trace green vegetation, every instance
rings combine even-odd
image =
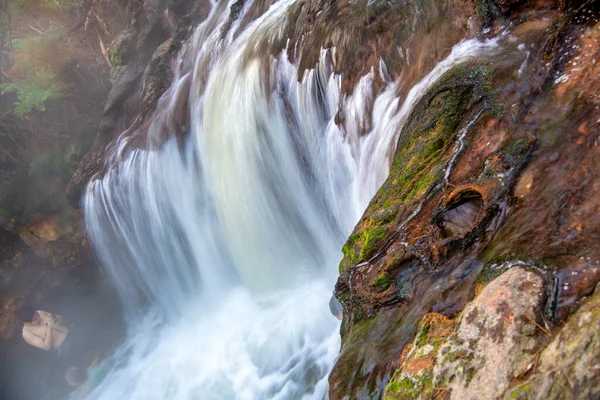
[[[455,67],[442,76],[424,97],[415,107],[409,123],[401,133],[388,178],[370,204],[363,218],[343,248],[344,257],[340,264],[340,272],[368,259],[385,240],[385,233],[393,229],[395,218],[409,208],[414,208],[436,185],[442,177],[446,163],[455,144],[459,127],[465,123],[465,114],[469,109],[473,100],[482,100],[480,107],[490,108],[490,104],[494,104],[495,90],[491,83],[492,73],[486,64],[463,64]]]
[[[30,69],[29,74],[26,78],[13,82],[6,83],[2,85],[1,93],[16,93],[17,99],[14,105],[14,113],[19,119],[24,119],[29,112],[36,111],[42,112],[46,110],[46,104],[49,100],[59,98],[61,94],[59,87],[56,82],[54,74],[48,68],[43,68],[37,71]]]
[[[381,272],[373,281],[371,284],[376,290],[382,290],[386,288],[390,285],[391,282],[388,276],[385,272]]]
[[[417,342],[416,342],[415,346],[420,346],[425,345],[429,330],[431,326],[428,322],[421,329],[418,336]]]
[[[470,383],[475,376],[477,371],[476,370],[474,367],[470,367],[464,372],[465,378],[465,383],[466,387],[468,387]]]
[[[114,68],[123,64],[123,56],[120,50],[122,49],[118,48],[117,48],[110,52],[109,57],[111,63]]]
[[[112,44],[108,55],[110,62],[113,67],[121,66],[125,64],[127,60],[125,59],[126,55],[131,52],[132,48],[135,44],[136,37],[132,31],[127,30],[122,33],[116,38]]]
[[[456,322],[436,313],[425,314],[419,325],[419,330],[416,334],[412,349],[408,354],[400,369],[395,371],[385,390],[384,400],[400,400],[421,398],[426,399],[432,398],[437,392],[445,390],[446,379],[440,379],[433,374],[435,363],[433,357],[437,357],[440,348],[452,332]],[[416,359],[423,362],[415,363]]]
[[[511,400],[515,400],[519,398],[520,398],[521,394],[531,394],[532,385],[530,382],[519,386],[512,391],[509,398]]]
[[[67,57],[61,51],[60,41],[61,35],[56,29],[50,29],[42,35],[19,39],[12,39],[10,44],[15,63],[7,73],[9,79],[0,86],[0,94],[16,93],[16,98],[13,111],[18,118],[24,119],[32,112],[44,112],[49,101],[60,98],[63,93],[56,77],[64,62],[63,58]],[[11,30],[7,25],[2,25],[5,31]]]
[[[384,398],[386,400],[401,400],[416,399],[423,394],[428,393],[432,390],[433,374],[429,369],[423,372],[410,377],[408,376],[401,378],[395,374],[386,386]],[[423,398],[429,398],[426,394]]]
[[[348,266],[367,260],[373,254],[376,244],[385,237],[386,231],[385,227],[381,226],[380,223],[373,218],[369,218],[362,224],[366,227],[361,232],[350,237],[343,247],[342,251],[344,255],[344,258],[348,260],[350,264]]]

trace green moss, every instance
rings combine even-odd
[[[470,383],[476,374],[476,372],[475,368],[471,367],[464,372],[465,378],[465,386],[468,387]]]
[[[492,74],[488,66],[483,64],[463,64],[453,68],[441,77],[424,97],[416,106],[397,143],[397,149],[390,170],[389,176],[369,205],[362,220],[344,246],[343,251],[344,257],[340,264],[340,273],[357,264],[368,260],[385,241],[385,233],[395,230],[397,217],[403,215],[407,209],[412,209],[430,193],[441,179],[448,159],[454,146],[459,127],[465,123],[465,114],[474,100],[482,100],[481,107],[489,107],[488,103],[492,103],[494,90],[491,84]]]
[[[385,225],[389,219],[377,220],[373,218],[369,218],[363,224],[368,227],[349,238],[343,247],[342,251],[344,255],[344,259],[345,263],[340,264],[340,272],[353,265],[367,260],[374,252],[375,247],[378,242],[385,237],[386,231]]]
[[[424,345],[426,342],[427,336],[430,328],[430,324],[425,324],[427,325],[424,325],[419,333],[419,336],[417,341],[416,344],[417,347],[420,346]]]
[[[359,236],[360,235],[354,235],[350,237],[344,245],[342,251],[344,255],[346,255],[353,251],[353,247],[354,243],[358,240]]]
[[[531,393],[532,385],[531,383],[526,383],[514,389],[511,393],[509,397],[510,400],[515,400],[519,398],[520,398],[521,394],[528,395]]]
[[[406,400],[419,398],[419,396],[428,397],[426,394],[430,393],[432,390],[433,374],[431,370],[425,370],[425,371],[415,375],[402,377],[402,375],[397,371],[387,385],[385,391],[384,400]]]
[[[361,234],[363,245],[360,251],[359,256],[359,260],[365,260],[367,254],[370,254],[372,249],[373,249],[374,245],[378,239],[382,239],[385,235],[385,230],[380,227],[376,227],[378,228],[369,229],[365,231]]]
[[[381,290],[387,288],[390,284],[391,283],[389,278],[385,272],[381,272],[371,283],[372,287],[376,289],[377,290]]]
[[[123,56],[120,48],[117,48],[110,52],[109,57],[111,63],[113,67],[121,66],[123,63]]]
[[[134,50],[135,42],[136,38],[133,32],[129,30],[125,30],[114,41],[108,54],[112,67],[117,67],[126,64],[128,54]]]

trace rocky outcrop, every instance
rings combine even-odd
[[[513,380],[524,374],[539,355],[539,351],[547,341],[547,331],[536,320],[542,323],[546,294],[544,278],[530,268],[513,267],[485,287],[475,300],[466,306],[458,323],[437,314],[427,314],[420,323],[420,328],[401,367],[396,371],[387,386],[384,399],[397,399],[434,398],[439,395],[453,399],[498,399],[511,385]],[[458,325],[452,333],[452,327]]]
[[[525,370],[534,359],[545,339],[544,332],[538,326],[537,320],[542,321],[543,309],[545,301],[544,279],[534,272],[516,267],[506,272],[483,289],[482,293],[464,309],[462,318],[456,333],[440,348],[436,365],[433,371],[433,385],[440,385],[445,381],[453,399],[495,399],[503,394],[515,377]]]
[[[344,246],[336,295],[343,306],[342,350],[330,377],[330,399],[391,398],[563,398],[565,387],[572,388],[576,398],[596,398],[597,337],[584,331],[596,326],[595,297],[576,311],[600,280],[599,167],[597,153],[599,110],[600,11],[597,2],[539,0],[363,1],[358,2],[299,0],[292,5],[283,28],[285,41],[256,45],[266,58],[283,50],[289,36],[288,55],[300,65],[299,75],[316,64],[322,48],[335,47],[335,71],[342,74],[342,96],[349,94],[360,78],[373,69],[378,71],[373,87],[375,92],[397,79],[396,95],[403,102],[411,89],[465,37],[502,38],[507,48],[458,63],[439,77],[415,103],[397,133],[398,140],[391,151],[389,175]],[[85,126],[65,169],[63,147],[51,152],[34,168],[38,171],[60,169],[51,178],[41,173],[44,194],[64,194],[64,176],[72,176],[67,191],[70,205],[78,207],[89,180],[102,176],[117,135],[131,136],[121,156],[131,148],[156,145],[145,140],[151,114],[160,110],[160,100],[173,79],[172,64],[197,23],[207,17],[208,2],[150,0],[141,2],[122,2],[125,18],[119,23],[105,23],[111,12],[98,2],[84,2],[79,20],[69,32],[96,27],[85,43],[99,42],[104,70],[99,86],[106,86],[88,118],[68,126]],[[2,222],[11,232],[0,229],[2,308],[0,334],[13,341],[19,328],[12,315],[23,302],[46,303],[69,282],[77,288],[78,274],[96,270],[77,216],[54,202],[48,207],[27,207],[27,212],[0,209]],[[11,150],[0,153],[2,188],[16,189],[17,176],[29,176],[27,157],[14,161]],[[176,137],[187,133],[185,96],[178,98]],[[245,26],[268,8],[272,1],[255,1],[240,24]],[[222,35],[228,35],[246,2],[235,1]],[[66,76],[82,76],[80,83],[90,81],[96,74],[71,68],[61,72]],[[0,196],[22,209],[22,191]],[[62,115],[88,115],[81,104],[63,110]],[[17,150],[22,142],[0,135],[0,140]],[[366,134],[373,121],[365,121],[361,134]],[[336,124],[344,125],[343,113],[338,114]],[[41,129],[41,119],[30,130]],[[97,276],[84,282],[101,282]]]
[[[544,316],[544,304],[546,300],[545,279],[537,270],[524,266],[512,268],[490,283],[464,310],[460,317],[453,320],[436,313],[426,314],[419,324],[419,329],[413,341],[402,353],[400,365],[386,387],[384,399],[394,400],[407,399],[562,399],[592,399],[598,397],[598,363],[600,352],[597,330],[600,316],[598,310],[600,295],[597,290],[568,321],[561,329],[552,329]]]
[[[172,79],[172,63],[186,39],[190,37],[197,23],[207,16],[207,3],[193,3],[182,1],[140,2],[133,13],[136,17],[113,41],[106,55],[112,67],[113,80],[112,87],[107,97],[102,117],[92,146],[78,165],[67,186],[67,196],[69,204],[74,208],[78,208],[88,182],[94,177],[102,177],[106,164],[105,156],[112,151],[115,139],[124,133],[134,138],[132,142],[134,146],[143,147],[148,144],[144,141],[148,126],[143,124],[147,117],[155,108],[159,98],[168,88]]]
[[[392,398],[472,398],[493,381],[495,385],[489,396],[500,396],[531,373],[543,346],[600,280],[598,239],[600,228],[597,219],[598,202],[596,142],[600,115],[596,107],[598,76],[593,76],[597,51],[598,9],[590,4],[528,3],[481,1],[472,5],[483,36],[497,33],[506,25],[521,55],[485,56],[457,66],[442,76],[415,106],[400,133],[389,176],[369,205],[344,247],[336,293],[344,308],[341,354],[330,377],[330,398],[379,398],[385,393]],[[450,338],[433,343],[422,328],[429,315],[460,323]],[[544,286],[536,272],[515,268],[496,280],[499,274],[515,263],[533,266],[544,275]],[[453,354],[453,349],[460,354],[445,370],[440,351]],[[588,364],[600,355],[590,354]]]

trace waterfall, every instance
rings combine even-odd
[[[218,2],[184,47],[174,65],[174,80],[149,124],[148,148],[124,152],[129,137],[122,137],[103,177],[90,183],[84,201],[86,224],[92,244],[124,305],[129,325],[128,340],[112,355],[112,370],[87,398],[95,399],[323,399],[327,397],[327,378],[340,348],[339,323],[329,312],[328,303],[335,283],[342,245],[370,200],[387,176],[389,162],[402,127],[413,106],[432,84],[453,65],[498,46],[495,42],[464,41],[410,92],[402,105],[394,95],[395,83],[374,94],[374,69],[362,78],[351,96],[341,96],[341,76],[334,74],[335,49],[322,49],[319,64],[298,78],[298,67],[284,51],[275,56],[255,53],[262,43],[286,42],[282,32],[287,10],[294,0],[280,0],[258,19],[242,29],[239,22],[251,4],[249,0],[224,39],[220,36],[227,19],[230,4]],[[176,127],[181,95],[189,99],[189,121],[185,138],[180,143],[173,133],[164,143],[157,139]],[[372,129],[363,137],[366,103],[373,104]],[[340,104],[346,116],[344,125],[334,123]]]

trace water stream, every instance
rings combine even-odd
[[[327,379],[339,350],[339,322],[329,311],[328,303],[332,293],[343,244],[368,203],[387,176],[390,158],[402,127],[413,106],[434,82],[451,67],[481,53],[496,51],[497,42],[469,40],[456,45],[451,54],[412,89],[402,105],[394,95],[394,81],[379,93],[373,93],[373,79],[380,71],[372,71],[361,79],[351,96],[341,97],[341,77],[333,73],[335,49],[322,50],[319,64],[298,80],[297,66],[288,60],[285,51],[276,57],[255,54],[260,43],[281,42],[285,13],[294,0],[281,0],[241,31],[236,21],[225,39],[220,39],[221,28],[226,22],[231,4],[217,3],[174,63],[174,83],[161,100],[149,128],[149,143],[176,128],[181,95],[189,98],[189,124],[182,144],[172,135],[165,143],[125,153],[115,152],[106,176],[90,184],[84,202],[87,228],[93,245],[124,304],[129,324],[129,337],[112,357],[113,369],[87,398],[94,399],[326,399]],[[371,132],[361,137],[367,103],[373,103]],[[344,126],[334,123],[340,104],[346,115]],[[124,149],[128,138],[122,137],[118,149]],[[247,1],[241,15],[251,6]]]

